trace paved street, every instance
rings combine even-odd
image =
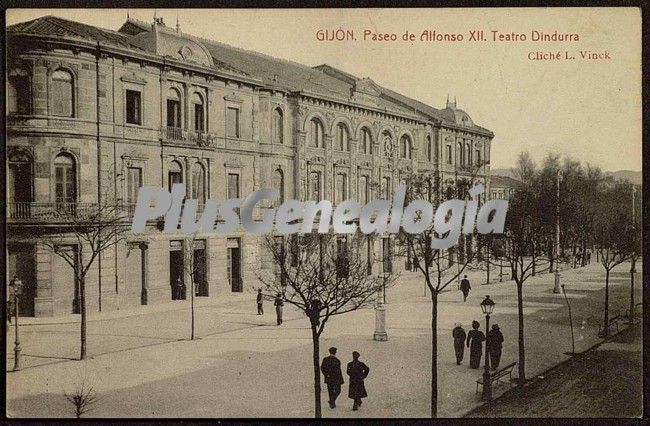
[[[313,384],[311,364],[311,343],[308,321],[297,312],[285,308],[285,323],[277,328],[271,302],[266,302],[266,316],[256,316],[253,294],[224,295],[223,300],[199,300],[197,310],[197,341],[189,340],[189,301],[130,311],[95,315],[89,323],[89,352],[92,358],[83,362],[69,360],[78,356],[78,324],[66,323],[74,318],[47,320],[33,319],[21,331],[24,370],[7,374],[8,416],[73,416],[73,410],[63,396],[83,380],[93,383],[101,398],[89,416],[106,417],[154,416],[159,417],[313,417]],[[345,384],[336,410],[327,408],[327,392],[323,390],[323,415],[350,417],[425,417],[429,415],[430,381],[430,298],[424,296],[422,279],[414,273],[405,273],[387,295],[388,342],[373,342],[374,312],[371,308],[331,319],[321,342],[321,357],[329,346],[337,345],[342,363],[347,363],[356,349],[371,369],[366,385],[369,395],[360,410],[353,413]],[[485,324],[478,304],[488,293],[497,303],[491,322],[498,322],[505,338],[502,365],[517,360],[516,288],[512,281],[479,285],[484,279],[484,272],[470,273],[473,288],[466,304],[457,290],[442,294],[439,306],[439,415],[459,417],[481,404],[475,381],[483,371],[468,368],[468,352],[463,365],[455,365],[451,332],[454,322],[462,322],[467,331],[473,318]],[[569,358],[563,353],[572,349],[565,296],[552,294],[553,275],[545,274],[529,279],[524,288],[527,355],[527,374],[530,378]],[[594,263],[587,267],[563,272],[575,324],[576,351],[586,350],[601,340],[596,337],[602,318],[604,283],[602,267]],[[613,272],[610,293],[610,310],[624,314],[629,304],[629,264],[621,265]],[[7,370],[13,365],[13,333],[7,341]],[[641,274],[639,265],[636,300],[641,301]],[[497,395],[509,387],[505,384],[496,389]]]

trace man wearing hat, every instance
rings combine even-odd
[[[341,392],[341,386],[344,382],[340,362],[336,356],[337,348],[332,346],[329,350],[330,355],[324,358],[321,365],[321,370],[324,376],[324,380],[328,388],[329,400],[329,405],[331,409],[336,407],[335,401]]]
[[[359,407],[362,403],[362,399],[368,396],[365,386],[364,380],[368,375],[369,369],[365,363],[359,361],[360,356],[359,352],[355,351],[352,353],[353,359],[347,366],[347,373],[350,377],[348,397],[354,401],[352,410],[357,411]]]
[[[464,347],[466,339],[466,332],[462,327],[461,323],[455,323],[455,327],[452,331],[452,336],[454,340],[454,345],[457,365],[460,365],[463,359],[464,355]]]
[[[493,324],[490,331],[488,332],[487,336],[490,360],[492,370],[496,370],[498,367],[500,362],[502,350],[502,346],[504,339],[498,324]]]

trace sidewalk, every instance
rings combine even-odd
[[[200,340],[188,341],[186,311],[173,311],[95,322],[89,328],[89,351],[92,358],[83,362],[60,360],[52,364],[36,366],[7,374],[8,413],[21,416],[71,416],[71,410],[63,395],[86,377],[95,383],[102,399],[90,417],[313,417],[313,387],[309,325],[305,316],[287,309],[286,322],[280,327],[274,325],[274,312],[256,317],[252,301],[245,300],[197,309],[197,334]],[[389,342],[373,342],[374,310],[366,309],[332,318],[321,340],[321,358],[328,346],[337,346],[342,364],[349,362],[351,350],[358,350],[371,371],[366,384],[369,395],[360,411],[350,411],[346,384],[336,410],[323,406],[324,417],[425,417],[429,416],[430,392],[431,303],[420,276],[406,273],[388,293],[387,314]],[[468,353],[462,366],[456,366],[450,332],[454,323],[460,321],[467,327],[474,318],[485,324],[479,305],[487,293],[497,302],[491,323],[498,322],[505,337],[502,364],[517,360],[517,325],[516,286],[511,282],[482,285],[468,273],[473,284],[468,300],[463,304],[460,292],[451,290],[441,295],[438,310],[439,416],[459,417],[482,404],[474,382],[483,372],[467,367]],[[527,376],[532,377],[567,359],[564,353],[572,347],[564,295],[552,294],[553,274],[543,274],[529,279],[524,288]],[[604,283],[602,267],[593,264],[585,268],[563,271],[563,277],[572,308],[577,351],[583,351],[601,340],[596,337],[601,321]],[[47,357],[57,354],[78,355],[78,325],[29,326],[23,342],[23,353]],[[610,288],[611,310],[624,309],[629,301],[629,265],[620,265],[613,273]],[[7,345],[8,365],[12,363],[11,336]],[[494,389],[496,395],[508,390],[506,386]],[[637,285],[637,300],[641,300],[641,285]]]

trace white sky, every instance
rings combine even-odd
[[[458,99],[458,107],[469,113],[475,123],[492,130],[496,134],[492,147],[491,164],[493,168],[511,167],[520,151],[528,150],[535,160],[541,160],[547,152],[558,152],[600,166],[606,170],[641,170],[641,17],[639,8],[602,8],[530,9],[307,9],[298,10],[276,9],[158,9],[157,14],[172,28],[178,15],[183,32],[310,65],[326,63],[361,77],[370,77],[384,86],[439,108],[444,108],[447,94]],[[53,15],[116,31],[126,19],[127,9],[14,9],[7,12],[7,25],[47,15]],[[363,29],[395,33],[400,37],[407,30],[419,36],[424,29],[464,34],[466,41],[470,30],[483,29],[490,41],[476,43],[410,42],[363,42]],[[576,43],[532,42],[529,37],[532,30],[563,33],[579,33],[580,41]],[[322,42],[315,39],[318,29],[335,30],[339,28],[354,30],[357,40]],[[554,52],[567,50],[578,59],[572,61],[531,61],[526,58],[530,51]],[[492,42],[491,30],[526,33],[527,42]],[[607,61],[580,60],[580,50],[608,51],[612,59]],[[154,9],[129,9],[130,17],[152,22]]]

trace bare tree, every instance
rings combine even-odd
[[[455,283],[482,248],[481,242],[476,250],[465,252],[463,256],[453,254],[462,253],[459,246],[455,251],[435,249],[431,247],[431,240],[439,236],[431,225],[421,233],[412,234],[400,230],[398,255],[411,258],[416,271],[420,272],[429,291],[431,300],[431,418],[437,417],[438,399],[437,374],[437,329],[438,297],[451,283]],[[442,182],[438,176],[432,177],[421,173],[409,175],[406,179],[406,187],[405,204],[418,200],[423,200],[435,205],[441,204],[443,200],[455,198],[465,198],[473,179],[456,179],[456,185],[443,188]]]
[[[329,234],[308,234],[290,237],[268,236],[263,240],[264,249],[271,253],[273,261],[276,266],[275,270],[258,270],[257,274],[265,289],[265,297],[273,297],[280,296],[284,302],[299,309],[309,318],[313,347],[313,357],[315,417],[321,418],[320,354],[319,350],[320,338],[330,318],[368,306],[374,302],[375,298],[385,285],[391,285],[393,276],[381,276],[369,274],[368,261],[367,246],[373,239],[358,232],[346,238]]]
[[[82,415],[90,411],[94,407],[92,407],[98,400],[97,394],[93,386],[87,383],[85,379],[83,379],[80,385],[79,384],[71,394],[64,392],[65,398],[74,406],[76,418],[81,418]]]
[[[52,252],[63,259],[73,268],[77,293],[75,310],[81,314],[80,336],[80,360],[86,359],[87,353],[86,284],[86,277],[95,260],[106,250],[124,240],[129,226],[127,214],[122,206],[92,204],[88,205],[65,203],[56,206],[54,212],[48,212],[49,216],[54,215],[60,227],[48,234],[43,234],[41,240],[44,246],[49,248]]]
[[[190,294],[191,327],[191,334],[190,339],[195,340],[195,299],[197,282],[197,278],[199,274],[198,269],[200,265],[200,262],[197,258],[195,249],[196,241],[196,233],[193,233],[185,239],[183,254],[183,260],[184,276],[189,278],[190,282],[190,286],[189,290]]]

